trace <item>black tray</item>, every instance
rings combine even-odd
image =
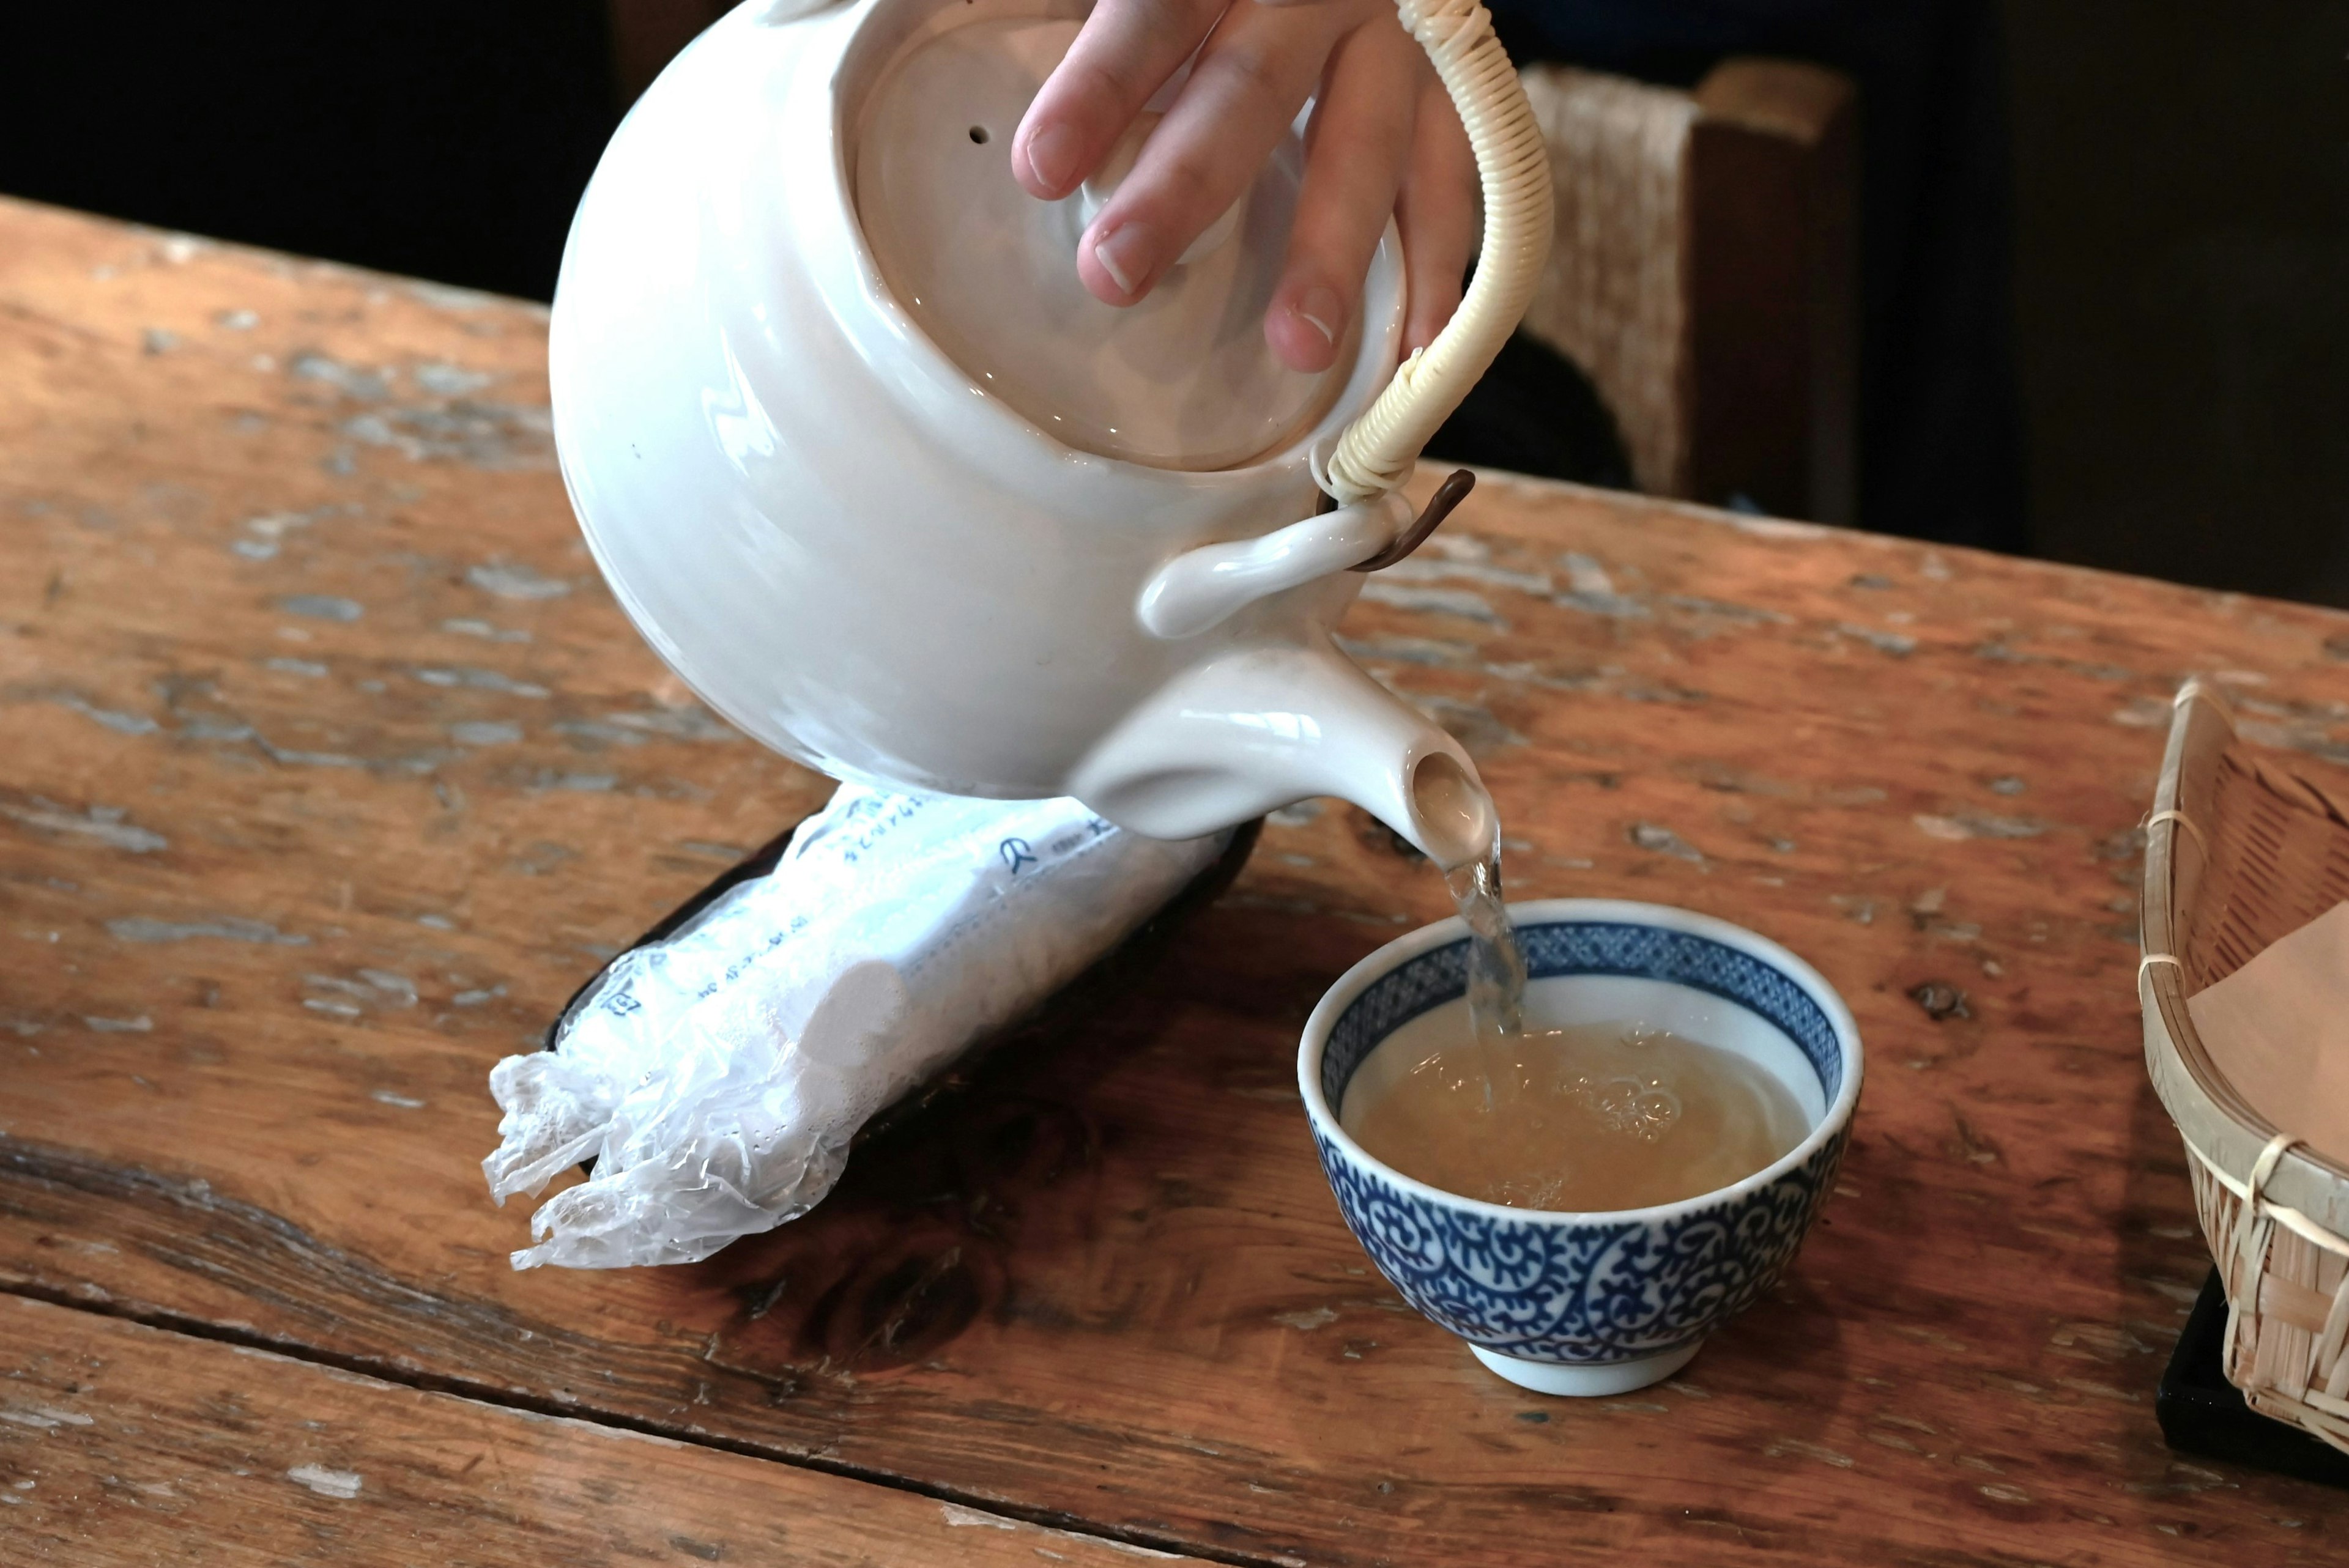
[[[2173,1450],[2229,1460],[2311,1481],[2349,1488],[2349,1456],[2301,1429],[2254,1411],[2222,1373],[2228,1308],[2220,1274],[2214,1267],[2203,1285],[2157,1390],[2156,1411],[2165,1439]]]

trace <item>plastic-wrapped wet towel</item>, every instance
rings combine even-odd
[[[732,889],[669,938],[622,955],[572,1012],[551,1050],[505,1058],[491,1073],[491,1090],[504,1111],[501,1147],[483,1162],[493,1197],[539,1193],[554,1175],[592,1157],[593,1178],[552,1198],[532,1216],[536,1245],[512,1254],[515,1266],[612,1267],[698,1261],[733,1240],[797,1217],[825,1197],[843,1171],[853,1136],[872,1115],[932,1076],[970,1044],[1030,1010],[1129,935],[1218,857],[1231,835],[1167,843],[1122,831],[1071,799],[1011,802],[901,795],[843,785],[823,811],[802,826],[774,872]]]

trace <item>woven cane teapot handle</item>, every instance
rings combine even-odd
[[[1479,0],[1397,0],[1401,21],[1429,56],[1467,131],[1478,169],[1485,211],[1483,242],[1476,271],[1458,309],[1433,343],[1406,360],[1372,406],[1349,427],[1316,469],[1316,480],[1340,505],[1352,505],[1395,490],[1407,479],[1425,444],[1491,364],[1520,320],[1541,273],[1553,232],[1552,189],[1547,151],[1518,78]]]

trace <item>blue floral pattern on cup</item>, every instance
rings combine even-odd
[[[1317,1131],[1320,1159],[1346,1222],[1381,1270],[1414,1308],[1451,1332],[1488,1349],[1533,1359],[1599,1364],[1655,1354],[1691,1342],[1752,1304],[1777,1280],[1791,1261],[1842,1158],[1845,1134],[1829,1139],[1804,1165],[1738,1200],[1658,1223],[1577,1224],[1498,1219],[1433,1203],[1401,1191],[1349,1161]]]
[[[1597,1366],[1658,1355],[1692,1343],[1753,1303],[1783,1274],[1832,1184],[1848,1138],[1846,1120],[1801,1162],[1759,1186],[1668,1207],[1660,1217],[1625,1220],[1499,1209],[1399,1186],[1315,1126],[1316,1147],[1344,1219],[1378,1266],[1414,1308],[1454,1334],[1488,1350],[1537,1361]],[[1751,953],[1687,930],[1609,920],[1519,924],[1530,975],[1631,975],[1699,989],[1752,1009],[1792,1038],[1818,1076],[1826,1103],[1837,1105],[1847,1060],[1834,1021],[1802,982]],[[1422,952],[1367,985],[1331,1026],[1320,1063],[1320,1086],[1333,1116],[1354,1073],[1380,1042],[1413,1016],[1464,995],[1465,940]]]

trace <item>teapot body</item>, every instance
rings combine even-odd
[[[972,16],[1069,8],[1059,0],[856,0],[793,18],[789,7],[743,5],[695,42],[637,102],[614,138],[585,195],[566,248],[550,326],[554,434],[565,481],[592,552],[629,617],[666,662],[718,713],[771,748],[834,777],[940,792],[1003,798],[1118,796],[1104,746],[1200,668],[1299,655],[1338,661],[1328,634],[1362,580],[1340,570],[1256,600],[1195,635],[1155,635],[1136,618],[1137,598],[1167,562],[1204,545],[1261,536],[1312,514],[1318,496],[1308,457],[1369,404],[1393,370],[1403,297],[1399,251],[1392,228],[1371,269],[1361,350],[1327,410],[1298,439],[1244,467],[1198,473],[1124,461],[1056,442],[945,355],[892,294],[861,230],[852,192],[859,98],[907,41]],[[1285,704],[1278,691],[1193,679],[1184,703],[1234,703],[1243,730]],[[1227,789],[1209,805],[1128,823],[1160,831],[1267,809],[1266,789]],[[1364,794],[1318,778],[1272,782],[1273,792]],[[1014,127],[995,127],[999,160]]]

